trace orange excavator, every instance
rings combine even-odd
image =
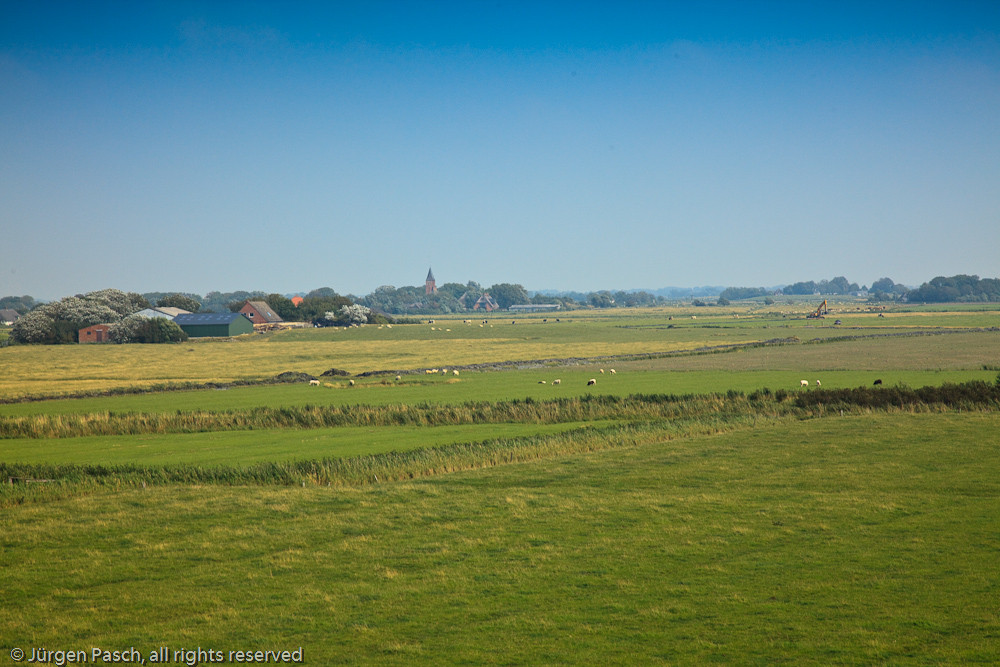
[[[815,311],[807,315],[807,318],[811,319],[818,318],[823,318],[824,315],[828,314],[827,301],[828,300],[824,300]]]

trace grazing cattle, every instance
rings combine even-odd
[[[309,381],[310,386],[318,386],[320,385],[320,381],[318,379],[314,379]]]
[[[807,387],[809,384],[808,380],[800,380],[800,386],[802,386]]]
[[[591,378],[591,379],[588,380],[587,385],[589,386],[596,385],[596,379]]]
[[[881,386],[883,382],[881,379],[876,379],[873,384],[873,386]]]

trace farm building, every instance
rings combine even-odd
[[[20,316],[18,312],[12,309],[0,309],[0,324],[5,325],[9,325],[14,323]]]
[[[241,313],[191,313],[177,316],[174,321],[185,332],[191,337],[226,337],[252,333],[253,325],[248,318]]]
[[[476,302],[473,307],[473,310],[484,310],[488,312],[499,310],[500,306],[489,294],[484,293]]]
[[[79,330],[78,335],[78,339],[79,343],[103,343],[110,342],[109,331],[112,325],[108,324],[97,324]]]
[[[284,321],[281,317],[276,314],[266,302],[262,301],[252,301],[248,300],[240,310],[239,312],[244,315],[254,324],[261,324],[278,323]]]
[[[161,318],[172,319],[181,314],[190,314],[190,311],[173,307],[156,307],[142,310],[135,313],[137,315],[148,318]]]

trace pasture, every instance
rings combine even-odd
[[[763,664],[994,663],[1000,660],[996,557],[1000,543],[1000,414],[993,390],[979,389],[984,402],[909,403],[879,408],[821,398],[881,379],[886,389],[968,383],[992,388],[1000,370],[1000,312],[981,308],[867,312],[863,303],[835,304],[825,320],[805,319],[811,301],[767,305],[568,313],[481,319],[436,318],[434,323],[293,332],[173,345],[0,347],[0,466],[11,481],[0,486],[0,561],[6,580],[0,627],[4,656],[13,648],[168,647],[304,649],[305,663],[686,664],[710,662]],[[262,383],[287,370],[316,376],[333,367],[355,375],[322,377],[320,385]],[[460,367],[459,375],[423,371]]]

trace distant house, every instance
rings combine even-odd
[[[254,324],[260,324],[279,323],[284,321],[281,317],[276,314],[266,302],[262,301],[250,301],[248,300],[240,310],[239,312],[245,316]]]
[[[499,305],[489,294],[485,293],[476,301],[473,307],[473,310],[485,310],[486,312],[490,312],[501,309]]]
[[[0,324],[5,325],[11,325],[19,319],[20,315],[18,312],[12,309],[0,309]]]
[[[78,335],[78,343],[103,343],[110,342],[109,332],[112,325],[108,324],[97,324],[79,330]]]
[[[236,336],[253,332],[253,325],[248,318],[241,313],[192,313],[179,315],[174,318],[174,322],[191,337],[227,337]]]

